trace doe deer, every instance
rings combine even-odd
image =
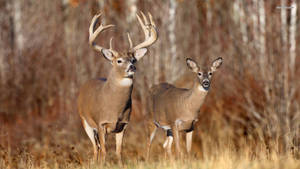
[[[167,138],[163,145],[167,152],[168,156],[171,156],[171,148],[173,140],[173,134],[175,139],[176,151],[177,156],[181,155],[179,140],[179,132],[186,132],[186,149],[189,154],[191,150],[192,140],[192,136],[195,124],[200,108],[204,101],[210,87],[211,80],[213,73],[221,66],[222,62],[222,58],[220,57],[213,61],[212,65],[208,68],[204,67],[199,67],[197,63],[193,60],[189,58],[186,61],[188,67],[195,75],[195,79],[193,87],[189,89],[182,88],[178,88],[172,85],[167,83],[163,83],[153,86],[150,90],[150,97],[148,103],[149,103],[150,121],[148,123],[149,136],[147,148],[147,158],[149,158],[151,144],[155,136],[157,128],[161,128],[166,132]]]
[[[112,49],[112,37],[110,40],[110,48],[108,49],[95,44],[95,40],[98,34],[105,30],[114,26],[114,25],[101,25],[94,31],[101,15],[102,14],[95,15],[92,20],[89,29],[89,43],[94,49],[102,54],[111,64],[112,68],[107,78],[94,79],[87,82],[80,88],[77,104],[80,117],[84,128],[93,145],[94,155],[94,160],[98,159],[99,154],[102,153],[102,161],[105,161],[106,150],[105,145],[105,140],[108,133],[116,133],[116,152],[119,162],[121,161],[121,149],[124,132],[128,123],[129,123],[131,111],[131,95],[133,87],[133,76],[137,70],[134,64],[146,54],[147,48],[156,41],[158,37],[155,24],[150,13],[149,14],[150,23],[146,16],[141,12],[144,21],[137,15],[136,15],[145,35],[145,40],[141,43],[133,47],[132,41],[128,33],[128,37],[130,48],[124,52],[118,52]]]

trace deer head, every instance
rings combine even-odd
[[[186,62],[188,67],[192,72],[196,73],[198,80],[199,83],[205,91],[208,91],[210,87],[211,79],[214,72],[222,65],[223,60],[220,56],[219,58],[215,59],[212,63],[210,67],[199,67],[196,61],[193,60],[189,58],[186,59]]]
[[[145,41],[133,47],[133,44],[129,34],[128,35],[129,45],[130,45],[129,49],[124,52],[120,52],[113,50],[112,45],[112,37],[110,40],[110,48],[105,48],[94,43],[97,36],[103,31],[114,26],[115,25],[107,25],[103,26],[102,24],[95,30],[94,30],[100,18],[101,14],[95,15],[92,20],[89,30],[89,43],[95,50],[99,52],[111,63],[113,67],[113,71],[117,73],[114,73],[121,78],[132,78],[135,73],[136,69],[134,65],[137,61],[141,59],[147,52],[147,48],[151,45],[156,41],[158,37],[155,24],[152,17],[150,13],[148,13],[150,21],[150,23],[146,16],[141,12],[144,22],[142,20],[139,15],[136,15],[139,22],[144,32],[145,36]]]

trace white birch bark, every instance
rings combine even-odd
[[[259,31],[260,35],[259,38],[260,46],[259,44],[260,52],[260,62],[261,68],[263,72],[264,73],[265,73],[264,71],[266,68],[265,62],[266,58],[265,47],[265,19],[265,13],[264,0],[259,0],[258,3],[259,22]],[[264,75],[265,77],[265,74]]]
[[[167,80],[171,82],[172,82],[177,78],[176,73],[178,71],[175,65],[176,64],[177,54],[176,37],[176,17],[175,18],[176,12],[177,4],[176,0],[172,0],[170,1],[169,14],[169,24],[168,28],[169,34],[170,54],[169,56],[171,59],[169,63],[168,70],[169,73],[170,71],[170,76],[167,77]]]
[[[287,42],[287,28],[286,30],[287,24],[287,12],[285,8],[282,8],[281,11],[281,34],[283,42],[283,46],[285,49]],[[286,0],[281,0],[281,7],[285,7],[286,5]]]
[[[239,10],[240,14],[240,27],[242,35],[242,38],[244,43],[248,43],[247,27],[247,25],[245,21],[245,13],[244,8],[242,2],[238,0],[239,4],[237,4],[241,7],[239,7],[240,11]],[[250,54],[249,56],[251,56]]]
[[[20,52],[21,52],[24,46],[24,38],[22,30],[22,15],[21,6],[22,1],[18,0],[14,0],[13,3],[13,12],[14,10],[13,21],[15,26],[14,31],[15,29],[15,38],[16,44],[15,42],[16,49]]]
[[[130,22],[134,21],[136,17],[135,16],[137,12],[136,0],[127,0],[127,6],[129,10],[129,14],[128,15],[127,20]]]
[[[286,54],[287,50],[288,39],[287,24],[287,9],[285,8],[287,4],[287,1],[285,0],[281,0],[281,27],[282,45],[282,53],[283,55]],[[284,58],[284,68],[282,73],[284,74],[281,81],[282,81],[282,85],[284,90],[284,98],[282,99],[285,99],[288,91],[288,83],[287,79],[288,73],[288,64],[287,66],[288,59],[286,58]],[[284,105],[282,102],[282,109],[284,109]]]
[[[239,12],[240,11],[239,0],[235,0],[233,4],[233,21],[234,19],[235,23],[238,23],[240,19]]]
[[[207,8],[206,15],[207,22],[210,27],[212,22],[212,18],[211,5],[210,0],[207,0],[205,4],[206,4]]]
[[[289,50],[290,54],[290,68],[292,75],[294,72],[295,67],[296,51],[296,38],[297,22],[296,24],[297,18],[297,7],[296,0],[294,0],[292,1],[291,10],[291,18],[289,30],[289,36],[290,46]]]
[[[16,65],[15,68],[19,70],[15,70],[17,71],[23,71],[22,68],[23,64],[22,63],[22,53],[24,46],[24,35],[22,29],[22,8],[21,10],[22,3],[23,1],[18,0],[14,0],[13,3],[12,7],[13,9],[13,15],[14,33],[14,41],[15,41],[14,45],[14,49],[11,49],[15,51],[15,53],[14,64]],[[20,83],[22,78],[21,76],[17,76],[15,79],[14,83],[18,86],[20,86]]]
[[[243,6],[243,2],[239,0],[236,0],[233,4],[234,16],[234,20],[239,24],[241,33],[242,35],[242,40],[247,46],[248,40],[247,23],[246,20],[245,11]],[[247,55],[247,59],[249,60],[251,59],[251,55],[248,51]]]
[[[253,4],[251,12],[251,16],[253,27],[253,40],[254,38],[253,44],[253,46],[256,50],[258,47],[257,43],[258,41],[258,21],[257,6],[257,0],[253,0]]]
[[[290,18],[291,16],[289,31],[289,43],[290,47],[289,49],[290,57],[289,61],[290,75],[293,79],[294,75],[295,68],[296,52],[296,36],[297,22],[296,24],[297,18],[297,7],[296,0],[293,0],[291,6],[292,7],[290,13],[291,11]],[[293,103],[292,103],[296,88],[294,85],[296,83],[288,82],[290,83],[288,87],[287,85],[288,91],[286,101],[286,111],[289,117],[291,114],[290,108]],[[292,122],[289,118],[287,119],[288,123],[287,126],[289,129],[294,125],[293,120]]]
[[[107,1],[102,0],[98,0],[98,3],[100,11],[99,12],[103,13],[104,12],[103,8],[104,10],[105,2]],[[102,16],[101,19],[101,23],[102,21],[105,25],[106,21],[106,17]]]

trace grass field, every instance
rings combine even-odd
[[[55,150],[45,148],[38,156],[33,152],[20,152],[20,154],[13,156],[7,156],[3,157],[3,152],[1,152],[1,161],[0,165],[2,169],[11,168],[26,168],[31,169],[41,168],[48,169],[68,168],[81,169],[114,168],[133,168],[140,169],[163,168],[167,169],[171,168],[178,169],[197,169],[201,168],[206,169],[234,169],[238,168],[249,169],[280,169],[285,168],[292,169],[296,169],[300,167],[300,161],[289,155],[283,156],[278,156],[277,154],[273,154],[270,156],[263,155],[260,157],[252,157],[247,153],[240,155],[229,150],[221,150],[214,156],[209,156],[201,158],[192,157],[179,160],[166,160],[163,155],[155,154],[161,159],[157,160],[151,160],[150,162],[146,162],[138,157],[131,158],[125,157],[123,165],[118,165],[115,161],[111,159],[104,164],[98,164],[93,162],[86,157],[87,153],[79,154],[76,149],[72,149],[65,148],[65,151],[56,152],[59,148]],[[125,153],[124,156],[129,155]]]
[[[299,155],[297,149],[284,153],[280,153],[279,145],[274,145],[272,150],[267,148],[262,142],[247,142],[241,138],[239,146],[228,138],[224,137],[223,139],[215,140],[205,133],[201,133],[201,129],[197,128],[193,143],[192,153],[189,157],[185,155],[182,159],[166,159],[162,145],[164,138],[164,133],[160,131],[157,135],[152,148],[150,161],[145,161],[146,134],[143,129],[143,124],[138,122],[134,122],[128,127],[123,146],[123,166],[119,165],[115,156],[114,139],[114,135],[109,135],[107,139],[107,161],[105,164],[95,163],[91,160],[92,156],[92,149],[91,144],[77,120],[72,119],[70,122],[66,122],[64,127],[58,122],[39,128],[33,121],[21,122],[15,126],[10,126],[9,131],[10,134],[14,133],[17,135],[5,135],[4,128],[2,130],[0,149],[0,168],[4,169],[15,168],[34,169],[39,168],[52,169],[65,168],[82,169],[105,168],[135,168],[139,169],[162,168],[188,169],[192,168],[215,169],[219,168],[226,169],[233,169],[237,168],[250,169],[280,169],[284,168],[295,169],[300,167]],[[184,140],[182,140],[182,148],[184,151]],[[42,133],[42,137],[38,137],[38,132]]]

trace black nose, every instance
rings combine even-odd
[[[207,90],[208,90],[210,86],[210,82],[208,81],[204,81],[202,84],[203,88]]]
[[[136,72],[134,71],[136,71],[136,67],[134,65],[130,65],[129,70]]]

